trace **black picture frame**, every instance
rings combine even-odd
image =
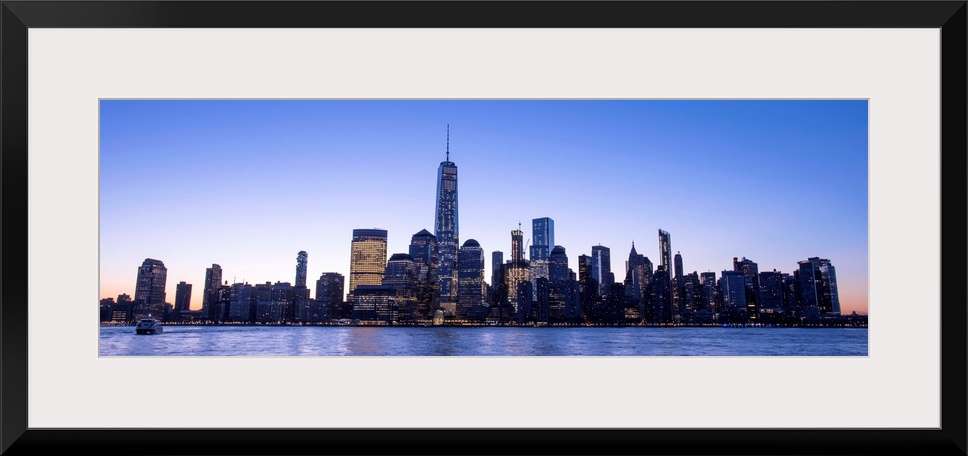
[[[963,290],[966,274],[966,210],[968,197],[966,150],[966,1],[769,1],[473,2],[155,1],[1,1],[2,49],[0,60],[0,173],[2,188],[2,300],[0,304],[0,404],[0,451],[4,454],[238,454],[511,454],[844,454],[899,455],[966,454],[966,345],[966,302]],[[941,427],[937,429],[333,429],[317,430],[287,429],[39,429],[27,427],[27,235],[27,30],[36,27],[210,27],[506,27],[823,28],[941,28],[941,241],[941,283],[956,284],[942,287],[941,358]]]

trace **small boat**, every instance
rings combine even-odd
[[[142,335],[145,334],[155,334],[163,332],[163,328],[161,322],[154,318],[151,317],[141,318],[137,324],[136,329],[136,334]]]

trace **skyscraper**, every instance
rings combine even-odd
[[[458,298],[456,310],[457,316],[461,318],[477,318],[485,316],[484,298],[485,294],[484,275],[484,253],[479,243],[473,239],[468,239],[460,249],[458,257]]]
[[[203,310],[209,320],[215,320],[217,316],[218,291],[221,284],[222,276],[222,270],[219,264],[213,264],[211,268],[206,268],[205,282],[203,288]]]
[[[511,231],[511,259],[505,266],[504,274],[505,282],[505,290],[507,290],[508,298],[516,313],[518,310],[518,301],[523,291],[518,289],[521,282],[530,282],[531,279],[528,261],[523,258],[523,231],[517,229]],[[533,287],[530,286],[525,289],[533,291]]]
[[[351,247],[351,257],[349,291],[349,299],[352,300],[353,292],[358,285],[381,285],[385,269],[387,257],[387,231],[380,229],[354,229]]]
[[[458,210],[457,165],[449,160],[449,126],[448,124],[446,158],[438,167],[435,224],[435,234],[437,242],[440,265],[438,272],[440,283],[440,305],[453,312],[456,304],[456,270],[457,252],[459,239]]]
[[[747,311],[746,292],[745,279],[742,271],[736,270],[732,271],[723,271],[721,277],[720,285],[723,302],[723,311]]]
[[[563,246],[555,246],[549,256],[549,279],[552,283],[559,282],[568,281],[569,277],[568,260],[566,250]]]
[[[647,296],[649,283],[652,274],[652,270],[651,264],[645,256],[637,253],[633,242],[626,265],[626,275],[624,283],[626,294],[632,298],[637,304],[642,304]]]
[[[325,314],[331,319],[349,318],[351,315],[351,308],[344,308],[343,301],[344,284],[345,280],[342,274],[331,272],[321,273],[320,277],[316,282],[316,290],[315,299],[321,308],[325,309]]]
[[[835,269],[829,259],[822,259],[815,256],[798,262],[799,267],[798,276],[800,292],[800,306],[818,307],[821,313],[840,314],[840,308]]]
[[[577,283],[571,279],[566,251],[563,246],[557,245],[551,251],[549,257],[549,308],[547,319],[542,321],[551,321],[556,322],[570,320],[575,321],[578,316],[578,296]],[[536,301],[541,302],[540,290],[541,284],[536,280]]]
[[[529,255],[530,261],[543,260],[547,260],[550,254],[550,250],[554,245],[554,221],[550,218],[545,217],[533,219],[532,224],[533,232]]]
[[[829,259],[819,259],[819,267],[821,275],[821,288],[822,292],[821,296],[820,305],[821,312],[830,313],[839,315],[841,313],[835,269]]]
[[[592,260],[591,256],[585,255],[579,255],[578,260],[578,277],[580,288],[581,304],[586,307],[592,303],[596,297],[600,296],[598,292],[599,288],[598,281],[592,275]]]
[[[503,251],[493,251],[492,254],[491,268],[492,268],[491,286],[496,287],[501,281],[501,268],[504,263],[503,255]]]
[[[162,261],[149,258],[146,258],[138,270],[133,310],[133,315],[135,319],[151,316],[160,319],[165,319],[165,293],[167,270]]]
[[[231,285],[231,301],[229,307],[228,321],[237,322],[248,322],[252,320],[255,315],[254,303],[257,307],[256,291],[254,286],[246,283],[236,283]]]
[[[658,230],[659,242],[660,264],[667,277],[665,281],[665,290],[667,294],[664,298],[668,304],[670,311],[674,310],[672,297],[673,291],[673,267],[671,253],[671,241],[669,233],[661,229]]]
[[[423,317],[431,316],[439,306],[440,292],[439,294],[440,281],[438,276],[439,272],[439,258],[437,241],[436,236],[424,229],[412,236],[409,251],[417,269],[417,286],[416,301],[418,316]]]
[[[740,261],[734,256],[733,261],[735,271],[742,271],[746,290],[746,302],[748,314],[752,319],[756,319],[759,313],[758,308],[759,281],[758,264],[744,257]]]
[[[683,275],[683,263],[681,253],[677,252],[674,257],[674,278],[681,283]]]
[[[297,261],[295,283],[295,287],[301,287],[305,288],[307,280],[307,266],[308,256],[307,252],[303,251],[299,251],[297,255]]]
[[[438,249],[437,238],[425,229],[424,229],[412,236],[409,248],[409,253],[414,262],[426,265],[432,265],[436,268],[438,261]]]
[[[192,285],[182,281],[176,285],[176,294],[174,307],[174,311],[177,316],[180,312],[189,310],[191,297]]]
[[[524,260],[523,255],[523,231],[520,230],[520,223],[519,228],[511,232],[512,239],[511,250],[511,259],[512,263],[520,263]]]
[[[417,307],[416,302],[418,278],[418,268],[411,255],[404,253],[394,253],[387,262],[382,285],[387,286],[393,286],[397,291],[395,300],[400,318],[404,320],[411,320],[417,317]]]
[[[307,270],[308,254],[304,251],[298,251],[297,256],[295,283],[293,288],[292,305],[288,307],[290,313],[284,317],[289,321],[311,321],[312,306],[309,290],[306,285],[307,279]]]
[[[670,282],[672,278],[673,266],[671,263],[671,242],[669,233],[661,229],[658,230],[659,240],[660,263],[669,276]]]
[[[759,285],[760,289],[759,296],[759,303],[760,311],[777,311],[783,308],[784,294],[784,285],[783,274],[775,270],[771,272],[768,271],[759,273]]]
[[[716,283],[715,272],[702,272],[700,275],[700,282],[702,289],[702,299],[703,307],[711,312],[716,312],[716,297],[718,290]]]
[[[611,271],[610,264],[610,248],[598,245],[592,247],[592,275],[599,284],[598,294],[603,296],[607,293],[608,289],[614,282],[614,276]]]
[[[649,304],[646,317],[649,322],[658,323],[668,323],[673,319],[672,310],[670,277],[664,266],[660,264],[655,270],[650,281],[650,287]]]
[[[682,255],[678,252],[674,255],[673,264],[674,265],[673,294],[674,314],[680,314],[685,308],[685,289],[684,285]]]

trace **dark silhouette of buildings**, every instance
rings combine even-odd
[[[166,289],[167,269],[162,261],[150,258],[146,258],[138,270],[133,309],[133,319],[138,319],[150,316],[162,320],[166,319]]]
[[[206,268],[205,281],[203,291],[203,311],[209,320],[216,320],[217,312],[218,292],[222,279],[222,270],[219,264],[213,264],[211,268]]]
[[[174,315],[177,317],[182,312],[190,310],[190,303],[191,299],[192,285],[182,281],[176,285],[176,293],[174,309]]]
[[[747,313],[751,319],[756,320],[759,314],[758,305],[759,283],[758,264],[744,257],[739,261],[735,256],[733,259],[734,271],[743,271]]]
[[[343,300],[345,279],[343,275],[335,272],[324,272],[316,282],[315,300],[320,308],[319,312],[325,315],[325,319],[342,319],[351,317],[352,309],[351,305],[346,305]]]

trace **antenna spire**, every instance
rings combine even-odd
[[[447,133],[446,152],[446,161],[450,162],[449,161],[449,124],[447,124]]]

